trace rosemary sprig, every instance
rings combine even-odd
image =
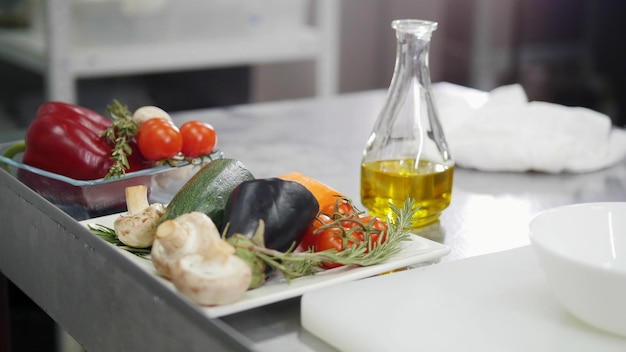
[[[126,245],[120,241],[117,237],[114,229],[98,224],[93,225],[89,224],[88,227],[91,232],[97,235],[106,241],[141,258],[145,259],[150,260],[151,248],[136,248]]]
[[[391,204],[395,219],[387,221],[388,229],[386,241],[373,246],[371,242],[367,240],[348,247],[341,251],[337,251],[333,249],[317,252],[312,251],[302,252],[294,252],[293,248],[285,252],[282,252],[267,248],[262,244],[251,241],[236,241],[233,245],[247,250],[253,253],[268,265],[280,271],[285,277],[287,281],[299,277],[313,274],[322,271],[320,265],[324,262],[330,262],[344,265],[369,266],[381,263],[401,251],[400,243],[410,239],[410,229],[411,219],[415,211],[413,200],[408,199],[401,210]]]
[[[111,143],[115,145],[112,150],[111,158],[114,162],[104,179],[115,177],[120,178],[126,171],[129,167],[128,156],[132,154],[132,149],[130,145],[131,140],[135,137],[139,127],[137,123],[132,119],[132,115],[127,107],[115,99],[112,104],[106,107],[113,120],[112,124],[101,134]]]

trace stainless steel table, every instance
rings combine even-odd
[[[219,349],[275,351],[332,351],[330,347],[301,329],[299,318],[299,299],[293,299],[213,320],[208,319],[198,310],[119,259],[119,255],[82,228],[78,223],[25,188],[5,173],[0,172],[0,222],[2,229],[0,240],[0,270],[39,304],[89,351],[134,350],[200,350]],[[292,171],[299,171],[314,177],[359,200],[359,167],[362,148],[384,100],[384,91],[369,91],[333,97],[250,105],[219,109],[191,111],[175,114],[177,123],[192,119],[209,121],[219,133],[219,145],[227,157],[239,159],[258,177],[269,177]],[[452,252],[441,261],[449,261],[528,245],[527,224],[537,211],[559,205],[582,202],[626,200],[626,162],[610,168],[589,174],[489,173],[456,168],[452,203],[437,223],[422,230],[420,234],[448,245]]]

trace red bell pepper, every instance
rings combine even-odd
[[[77,180],[90,181],[104,178],[113,164],[112,155],[113,143],[108,142],[103,133],[113,122],[109,119],[91,110],[75,105],[59,102],[46,102],[38,109],[36,117],[29,126],[26,133],[22,158],[24,164]],[[125,210],[125,187],[138,184],[149,184],[150,177],[140,177],[113,181],[92,186],[78,186],[34,173],[20,168],[17,173],[18,179],[35,191],[76,218],[81,219]],[[143,158],[135,143],[131,143],[132,153],[128,158],[129,168],[127,173],[153,166]],[[13,148],[12,154],[19,152],[19,148]]]
[[[26,145],[22,160],[25,164],[78,180],[93,180],[105,177],[114,162],[111,158],[112,146],[102,134],[112,123],[109,119],[91,110],[78,106],[60,102],[46,102],[38,109],[36,117],[28,128],[25,138]],[[138,151],[130,154],[129,163],[130,167],[128,171],[140,170],[149,166]]]

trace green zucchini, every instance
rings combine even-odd
[[[240,161],[233,159],[224,158],[213,160],[199,170],[174,196],[167,206],[165,212],[160,219],[159,223],[172,219],[184,214],[196,211],[204,213],[210,217],[221,232],[223,228],[224,213],[227,201],[231,193],[240,183],[254,179],[253,175]]]

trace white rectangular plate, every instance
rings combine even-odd
[[[401,251],[383,263],[366,267],[342,267],[324,271],[318,274],[295,279],[288,283],[278,274],[270,277],[263,286],[246,292],[242,299],[232,304],[203,308],[209,318],[214,318],[247,310],[299,296],[309,291],[337,284],[369,277],[425,262],[433,261],[448,254],[450,250],[447,246],[412,234],[411,241],[403,242]],[[176,290],[173,284],[159,276],[152,264],[149,260],[140,258],[122,249],[118,249],[130,260],[151,274],[171,289]],[[120,214],[114,214],[106,216],[80,221],[85,226],[97,224],[113,228],[113,222]]]

